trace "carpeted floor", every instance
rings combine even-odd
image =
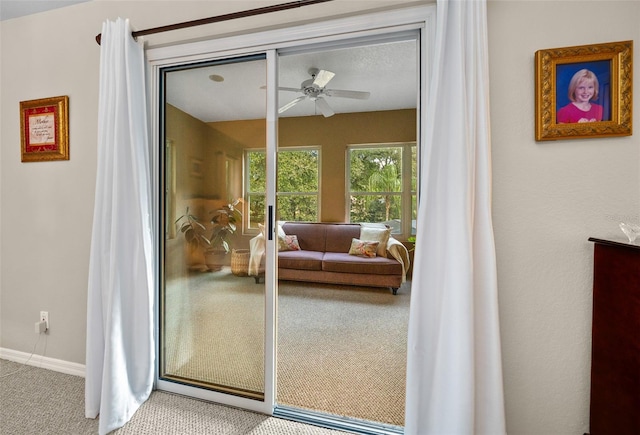
[[[399,426],[404,424],[407,322],[409,311],[409,286],[403,287],[396,296],[384,290],[346,286],[310,285],[282,282],[279,291],[278,384],[277,403]]]
[[[410,286],[405,284],[397,296],[380,289],[282,282],[279,289],[278,370],[278,404],[396,425],[403,425],[407,326]],[[210,381],[225,382],[249,389],[261,389],[264,286],[254,285],[252,278],[240,278],[221,273],[212,286],[210,274],[201,274],[184,289],[167,294],[167,302],[172,304],[172,310],[166,318],[168,350],[174,369]],[[0,360],[0,435],[83,434],[97,433],[98,421],[84,418],[84,379],[77,377]],[[337,432],[161,392],[154,392],[129,423],[115,434],[275,434],[337,434]]]
[[[83,378],[28,366],[22,366],[16,363],[0,359],[0,435],[61,434],[93,434],[98,432],[98,422],[84,418],[84,382]]]
[[[410,283],[405,283],[396,296],[383,289],[287,282],[283,281],[279,285],[278,366],[278,403],[296,407],[401,426],[404,420],[406,345]],[[255,284],[252,278],[235,277],[227,271],[212,273],[195,274],[170,282],[166,294],[165,339],[166,373],[251,391],[263,391],[264,327],[264,286]]]
[[[84,378],[78,377],[29,366],[24,366],[5,360],[0,360],[0,435],[73,435],[96,434],[98,430],[98,420],[84,418]],[[153,392],[149,400],[143,404],[130,421],[122,428],[111,433],[115,435],[295,435],[339,435],[339,432],[266,416],[246,411],[161,392]]]

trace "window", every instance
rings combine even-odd
[[[290,221],[317,221],[319,214],[319,161],[319,147],[305,147],[280,150],[277,154],[277,184],[276,188],[278,219]],[[247,205],[247,219],[245,229],[249,230],[258,229],[258,223],[263,223],[265,218],[266,158],[265,150],[247,150],[245,154],[245,185]]]
[[[348,148],[347,185],[348,197],[349,222],[367,222],[384,223],[392,228],[392,233],[403,238],[415,234],[415,225],[417,213],[417,198],[416,193],[417,179],[416,146],[414,142],[404,144],[396,144],[352,146]]]

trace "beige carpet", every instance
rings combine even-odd
[[[84,378],[33,367],[23,367],[16,363],[0,359],[0,435],[92,435],[98,433],[98,420],[84,418]],[[246,411],[161,392],[153,392],[148,401],[144,403],[124,427],[111,433],[115,435],[338,435],[342,433],[335,431],[271,417]]]
[[[278,371],[278,403],[401,426],[404,422],[406,346],[409,294],[404,288],[395,296],[385,290],[344,286],[307,286],[303,283],[281,283],[279,305]]]
[[[0,435],[62,434],[98,434],[98,421],[84,418],[84,378],[74,376],[23,365],[0,359]]]
[[[264,392],[263,374],[264,370],[264,285],[255,285],[253,279],[236,277],[227,271],[210,273],[196,273],[168,283],[165,297],[166,307],[164,318],[166,373],[176,376],[253,392]]]
[[[278,370],[278,403],[285,405],[401,426],[404,420],[406,344],[410,284],[405,284],[395,296],[383,289],[286,282],[281,282],[279,287]],[[172,281],[167,290],[166,343],[167,373],[214,384],[228,385],[241,390],[262,391],[264,303],[264,285],[256,285],[252,278],[235,277],[227,271],[191,275],[187,278]]]

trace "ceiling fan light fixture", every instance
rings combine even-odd
[[[315,103],[315,107],[320,110],[324,117],[330,117],[336,113],[322,96],[333,97],[338,97],[364,100],[369,98],[371,92],[331,89],[324,88],[335,75],[333,72],[316,68],[311,68],[307,71],[313,78],[305,80],[301,83],[300,88],[284,87],[279,87],[278,90],[285,91],[300,92],[304,94],[283,106],[278,111],[280,114],[284,112],[305,99],[309,99]]]

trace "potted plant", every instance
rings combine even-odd
[[[230,242],[237,230],[237,223],[241,221],[242,217],[240,210],[236,207],[241,200],[237,200],[214,211],[210,222],[212,227],[210,235],[208,239],[209,244],[205,250],[205,263],[210,270],[220,270],[225,261],[225,257],[231,250]]]
[[[176,226],[178,231],[183,234],[188,248],[189,263],[196,269],[200,269],[203,262],[203,254],[210,245],[210,241],[205,235],[206,231],[206,227],[200,222],[198,217],[190,213],[189,207],[187,207],[186,212],[175,221]]]
[[[413,235],[409,237],[408,236],[407,241],[412,244],[408,250],[410,252],[411,252],[415,250],[416,236],[413,236]]]

